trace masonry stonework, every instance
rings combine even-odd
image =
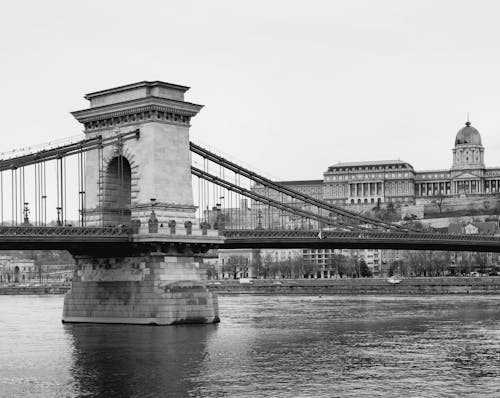
[[[87,226],[125,225],[131,228],[130,244],[123,253],[103,250],[90,253],[72,252],[77,262],[71,289],[64,299],[63,322],[131,323],[140,324],[212,323],[219,322],[217,296],[204,285],[204,277],[194,256],[208,250],[224,240],[213,230],[202,230],[197,221],[193,198],[189,136],[190,121],[203,107],[183,100],[188,87],[156,81],[151,83],[146,81],[88,94],[85,98],[90,101],[90,108],[72,113],[84,125],[87,138],[106,138],[136,131],[135,137],[110,145],[102,145],[86,153],[85,190],[86,209],[84,217]]]
[[[218,307],[216,294],[208,290],[203,282],[205,278],[193,256],[169,256],[162,253],[152,253],[147,255],[119,258],[99,258],[87,256],[77,256],[72,288],[66,295],[64,303],[63,322],[125,323],[167,325],[179,323],[213,323],[219,321]]]

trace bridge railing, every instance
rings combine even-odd
[[[314,239],[346,239],[375,240],[379,239],[392,240],[449,241],[482,242],[500,242],[500,236],[482,235],[469,235],[451,234],[429,233],[421,233],[377,232],[368,232],[340,231],[335,231],[287,230],[260,230],[224,230],[220,233],[228,239],[277,239],[281,238]]]
[[[128,227],[81,227],[59,226],[0,226],[0,236],[11,236],[15,235],[28,236],[127,236],[131,233]]]

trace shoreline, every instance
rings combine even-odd
[[[326,295],[444,295],[461,294],[500,295],[500,277],[415,277],[403,279],[397,284],[388,283],[386,278],[303,279],[279,279],[253,280],[249,283],[241,283],[237,280],[227,280],[221,281],[213,280],[207,281],[207,285],[215,292],[220,295],[246,294],[253,295],[283,295],[294,294],[313,295],[317,294]],[[70,288],[70,284],[56,284],[52,285],[26,286],[0,286],[0,295],[58,295],[65,294]]]
[[[320,279],[286,280],[255,280],[247,284],[242,284],[237,281],[210,281],[209,286],[220,295],[239,294],[256,294],[260,295],[271,294],[309,294],[332,295],[424,295],[469,294],[500,295],[500,277],[416,277],[403,279],[397,284],[388,283],[386,278]]]

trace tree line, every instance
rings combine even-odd
[[[324,264],[320,264],[300,258],[278,259],[269,254],[262,257],[258,249],[253,254],[251,262],[247,257],[235,255],[226,259],[220,270],[222,275],[217,272],[215,265],[207,266],[207,275],[209,279],[236,279],[249,276],[251,266],[253,269],[252,276],[262,279],[286,278],[290,279],[323,277],[351,278],[372,277],[373,273],[363,257],[354,253],[350,255],[334,254],[328,257]],[[467,275],[474,271],[484,274],[489,273],[495,274],[500,271],[488,258],[488,253],[472,252],[466,252],[458,254],[442,251],[424,251],[409,250],[402,253],[401,257],[384,264],[379,264],[381,276],[399,275],[405,277],[427,277],[453,275]]]
[[[300,258],[291,258],[282,260],[274,258],[269,253],[262,258],[260,251],[256,251],[253,256],[253,260],[251,264],[245,256],[232,256],[226,259],[220,270],[226,278],[232,279],[236,279],[249,276],[249,267],[253,266],[254,276],[260,279],[269,279],[281,278],[292,279],[321,277],[321,273],[325,271],[330,271],[330,276],[347,277],[372,277],[372,272],[366,263],[364,259],[356,255],[350,256],[335,254],[329,258],[324,266],[312,261],[304,260]],[[207,267],[207,275],[209,279],[213,279],[222,278],[222,275],[218,275],[215,265],[211,265]]]

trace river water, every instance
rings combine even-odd
[[[112,325],[64,325],[60,323],[63,296],[0,296],[0,397],[308,397],[500,397],[500,297],[470,296],[407,297],[395,296],[241,296],[219,296],[221,321],[219,325],[165,327]]]

